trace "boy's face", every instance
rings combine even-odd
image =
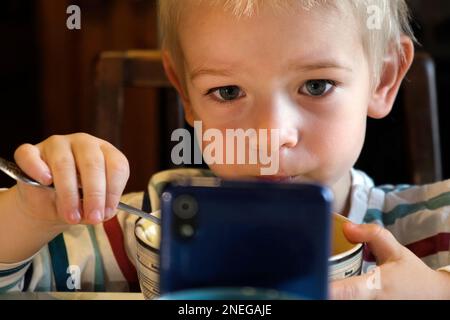
[[[274,12],[264,6],[255,16],[238,19],[220,8],[215,9],[205,4],[187,8],[181,19],[180,32],[180,42],[185,60],[185,81],[187,92],[184,102],[188,121],[202,120],[204,130],[215,127],[225,133],[225,129],[280,129],[279,152],[279,176],[295,177],[297,181],[315,181],[330,185],[334,185],[347,174],[357,159],[363,145],[368,105],[370,97],[370,75],[369,66],[362,45],[362,38],[354,17],[325,7],[317,7],[310,11],[298,10]],[[218,176],[260,176],[260,165],[209,165]]]

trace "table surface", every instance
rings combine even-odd
[[[144,297],[142,293],[129,293],[89,292],[54,292],[38,293],[26,292],[22,293],[21,292],[17,293],[0,294],[0,300],[144,300]]]

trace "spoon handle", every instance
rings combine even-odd
[[[125,211],[131,214],[133,214],[145,219],[150,220],[158,225],[160,224],[160,219],[154,216],[149,213],[147,213],[134,207],[133,207],[121,202],[119,202],[118,207],[118,209]]]

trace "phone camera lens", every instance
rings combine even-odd
[[[174,200],[173,209],[175,214],[181,219],[186,219],[184,220],[192,219],[196,214],[198,210],[198,208],[197,201],[192,196],[188,195],[181,195]]]

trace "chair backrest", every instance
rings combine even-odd
[[[171,85],[166,76],[162,65],[161,56],[159,51],[145,51],[133,50],[135,51],[113,52],[105,52],[100,55],[97,64],[96,76],[97,102],[95,108],[95,118],[93,131],[97,136],[106,140],[119,147],[121,146],[121,138],[122,122],[124,110],[124,89],[128,87],[141,88],[158,88],[160,96],[158,100],[164,105],[168,105],[168,108],[161,109],[171,115],[167,118],[167,122],[168,129],[183,127],[183,118],[182,109],[177,95],[175,90]]]
[[[442,171],[438,108],[435,69],[434,61],[429,54],[422,52],[417,52],[414,61],[406,79],[403,84],[403,88],[404,109],[410,157],[413,183],[422,184],[442,180]]]
[[[128,87],[149,88],[159,88],[161,108],[166,115],[164,118],[166,122],[161,133],[163,153],[170,155],[170,133],[177,128],[185,127],[182,107],[175,91],[171,86],[163,70],[160,51],[147,51],[105,52],[101,54],[97,63],[97,103],[95,107],[95,113],[93,131],[95,135],[110,142],[119,147],[121,146],[122,124],[123,115],[125,111],[124,102],[124,89]],[[442,179],[442,172],[438,120],[438,113],[434,66],[433,61],[429,55],[418,52],[412,66],[402,86],[403,106],[408,154],[406,158],[408,162],[405,166],[409,167],[410,182],[420,184],[436,181]]]

